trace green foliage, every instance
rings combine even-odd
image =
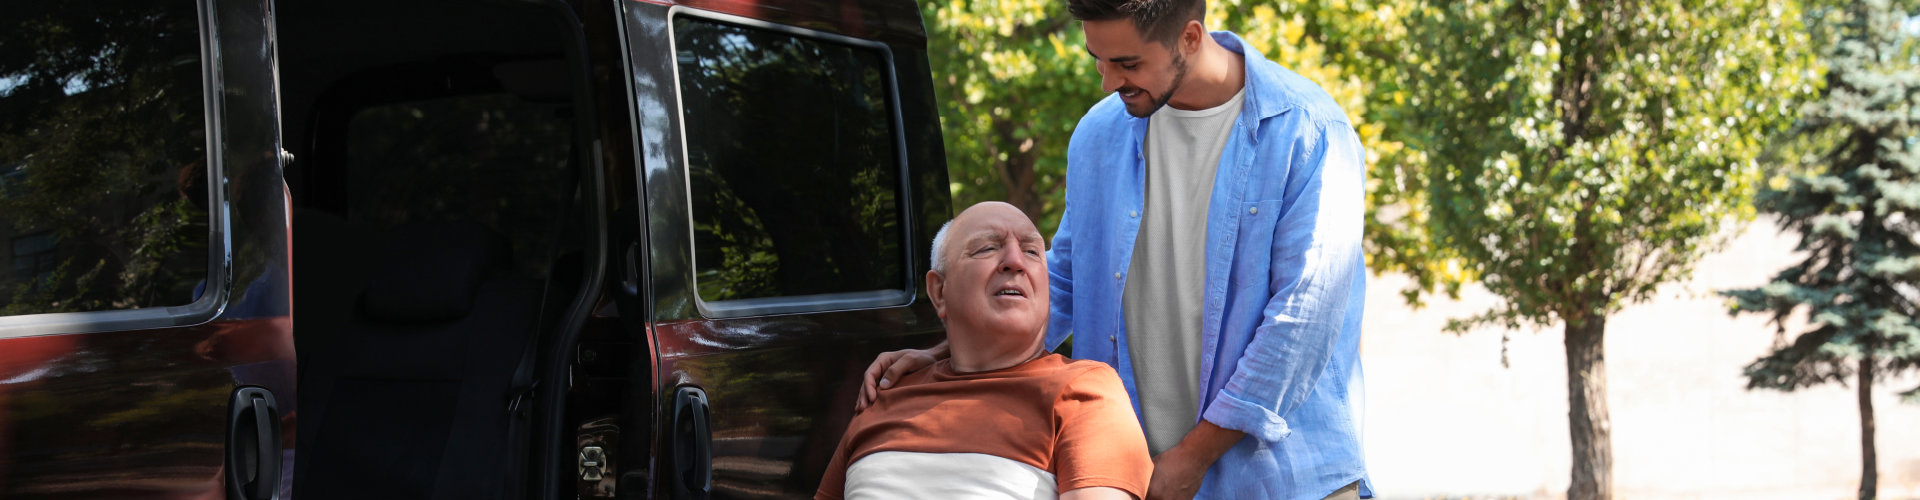
[[[107,261],[103,259],[97,260],[74,278],[76,259],[69,258],[63,261],[52,271],[43,276],[19,280],[9,289],[11,302],[0,308],[0,315],[12,315],[103,310],[108,308],[104,299],[94,291],[94,285],[98,282]],[[72,286],[58,286],[70,282]]]
[[[204,266],[180,265],[183,258],[204,257],[208,226],[206,214],[183,197],[157,203],[133,218],[132,224],[122,230],[124,241],[134,242],[135,246],[119,276],[122,292],[145,303],[159,303],[167,291],[192,288],[205,278]]]
[[[1045,234],[1055,231],[1063,207],[1066,146],[1074,126],[1087,109],[1104,96],[1092,59],[1084,51],[1084,34],[1059,0],[966,0],[921,3],[930,38],[932,72],[936,85],[955,207],[991,200],[1005,200],[1025,210]],[[1380,103],[1378,85],[1392,71],[1405,8],[1389,3],[1370,5],[1335,0],[1272,2],[1259,0],[1216,0],[1209,3],[1208,28],[1237,32],[1257,51],[1324,86],[1348,112],[1367,149],[1369,168],[1404,169],[1420,158],[1397,141],[1387,139],[1386,128],[1372,117],[1395,103]],[[1370,176],[1368,204],[1392,216],[1368,218],[1368,256],[1373,269],[1408,271],[1429,288],[1465,281],[1459,266],[1434,254],[1424,236],[1424,211],[1415,210],[1424,194],[1391,181],[1402,176],[1377,171]]]
[[[1434,246],[1428,227],[1427,194],[1418,171],[1426,166],[1426,155],[1404,141],[1410,134],[1393,129],[1407,104],[1403,71],[1397,64],[1406,48],[1407,18],[1416,5],[1410,2],[1352,2],[1344,0],[1316,0],[1293,2],[1267,2],[1255,0],[1214,1],[1209,19],[1221,28],[1238,31],[1248,43],[1279,63],[1323,86],[1347,112],[1367,152],[1367,216],[1364,246],[1368,267],[1376,272],[1400,272],[1414,279],[1402,295],[1409,304],[1423,305],[1423,292],[1440,291],[1457,298],[1461,284],[1475,277],[1456,258]]]
[[[1733,313],[1767,314],[1783,334],[1781,345],[1746,368],[1750,388],[1790,390],[1831,382],[1843,382],[1865,363],[1877,379],[1920,367],[1920,302],[1920,243],[1920,141],[1920,38],[1902,28],[1909,18],[1884,0],[1856,2],[1837,31],[1843,38],[1829,49],[1825,96],[1801,108],[1791,141],[1807,153],[1782,158],[1783,167],[1796,174],[1758,195],[1757,207],[1778,217],[1781,228],[1802,236],[1797,248],[1806,258],[1776,274],[1772,282],[1762,287],[1722,292],[1735,300]],[[1788,319],[1804,310],[1810,324],[1789,343],[1784,341]],[[1920,395],[1918,386],[1906,393],[1910,398]]]
[[[936,86],[955,207],[965,207],[981,201],[1004,200],[1027,211],[1044,233],[1053,233],[1063,206],[1067,143],[1080,116],[1103,96],[1093,62],[1084,49],[1084,35],[1059,0],[962,0],[950,2],[922,2],[922,14],[929,32],[930,63]]]
[[[1466,264],[1468,273],[1506,301],[1492,310],[1448,325],[1455,332],[1489,323],[1507,327],[1601,320],[1626,304],[1647,299],[1658,285],[1687,275],[1698,258],[1716,246],[1723,226],[1752,217],[1749,201],[1760,174],[1756,161],[1771,134],[1783,129],[1797,100],[1815,91],[1817,74],[1797,5],[1786,0],[1666,1],[1645,3],[1480,0],[1459,2],[1420,2],[1411,7],[1393,101],[1406,103],[1392,111],[1400,138],[1420,149],[1425,161],[1392,171],[1401,185],[1424,190],[1431,243]]]

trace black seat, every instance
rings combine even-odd
[[[298,208],[293,212],[293,293],[298,301],[294,311],[295,339],[298,364],[301,374],[297,387],[309,387],[306,371],[311,365],[307,359],[313,352],[333,352],[332,343],[342,339],[340,332],[347,329],[359,294],[366,286],[369,237],[366,232],[333,214],[311,208]]]
[[[295,332],[338,336],[308,355],[302,378],[302,415],[299,420],[296,497],[308,499],[492,499],[504,497],[511,477],[521,472],[509,470],[507,399],[513,374],[532,333],[540,305],[540,281],[508,276],[512,250],[504,237],[480,224],[471,222],[437,225],[409,225],[392,232],[356,300],[337,302],[344,311],[300,310],[295,314],[340,314],[341,332]]]

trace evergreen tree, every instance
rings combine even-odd
[[[1768,314],[1782,335],[1774,350],[1745,367],[1750,387],[1788,391],[1831,382],[1855,384],[1860,412],[1862,467],[1859,499],[1876,498],[1875,424],[1871,396],[1874,381],[1920,367],[1920,288],[1920,247],[1915,238],[1920,229],[1920,75],[1915,37],[1902,26],[1913,21],[1883,0],[1862,0],[1849,5],[1841,40],[1825,56],[1829,67],[1824,97],[1803,107],[1791,141],[1816,145],[1815,153],[1790,160],[1785,166],[1802,173],[1755,198],[1762,212],[1777,214],[1781,228],[1802,235],[1798,247],[1806,259],[1781,271],[1763,287],[1722,292],[1735,300],[1734,313]],[[1785,330],[1790,315],[1805,309],[1809,325],[1788,343]],[[1920,394],[1917,387],[1904,393],[1910,400]]]

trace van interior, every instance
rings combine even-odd
[[[346,498],[473,499],[519,497],[540,487],[528,458],[539,421],[528,408],[541,363],[590,281],[582,266],[598,249],[590,128],[582,123],[581,35],[563,1],[471,0],[296,0],[276,2],[284,148],[294,156],[285,173],[293,202],[294,308],[299,393],[291,407],[296,427],[295,496],[310,500]]]

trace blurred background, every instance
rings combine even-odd
[[[1834,499],[1920,497],[1920,278],[1915,212],[1920,200],[1920,1],[1528,1],[1210,0],[1207,25],[1241,34],[1253,49],[1322,85],[1343,107],[1368,149],[1367,257],[1372,271],[1362,349],[1367,381],[1366,451],[1378,491],[1386,498]],[[1103,96],[1079,27],[1058,0],[924,1],[956,206],[1001,199],[1022,207],[1050,234],[1062,210],[1066,144],[1077,119]]]
[[[1826,385],[1793,391],[1750,390],[1741,369],[1772,349],[1775,329],[1760,317],[1730,317],[1715,289],[1762,284],[1772,271],[1792,263],[1796,238],[1785,236],[1763,219],[1744,228],[1727,248],[1703,258],[1692,279],[1666,286],[1648,302],[1625,308],[1609,320],[1607,343],[1616,499],[1758,499],[1803,500],[1854,498],[1861,475],[1859,414],[1853,387]],[[1510,331],[1484,327],[1460,336],[1439,333],[1447,319],[1482,311],[1500,299],[1480,289],[1464,292],[1461,301],[1434,301],[1426,309],[1412,310],[1394,292],[1407,278],[1388,275],[1371,279],[1362,346],[1366,382],[1365,451],[1381,498],[1564,498],[1569,479],[1568,404],[1561,330],[1539,327]],[[1920,499],[1920,405],[1899,403],[1899,391],[1920,383],[1912,374],[1878,382],[1873,393],[1878,414],[1879,499]],[[1508,366],[1502,366],[1503,333]]]

